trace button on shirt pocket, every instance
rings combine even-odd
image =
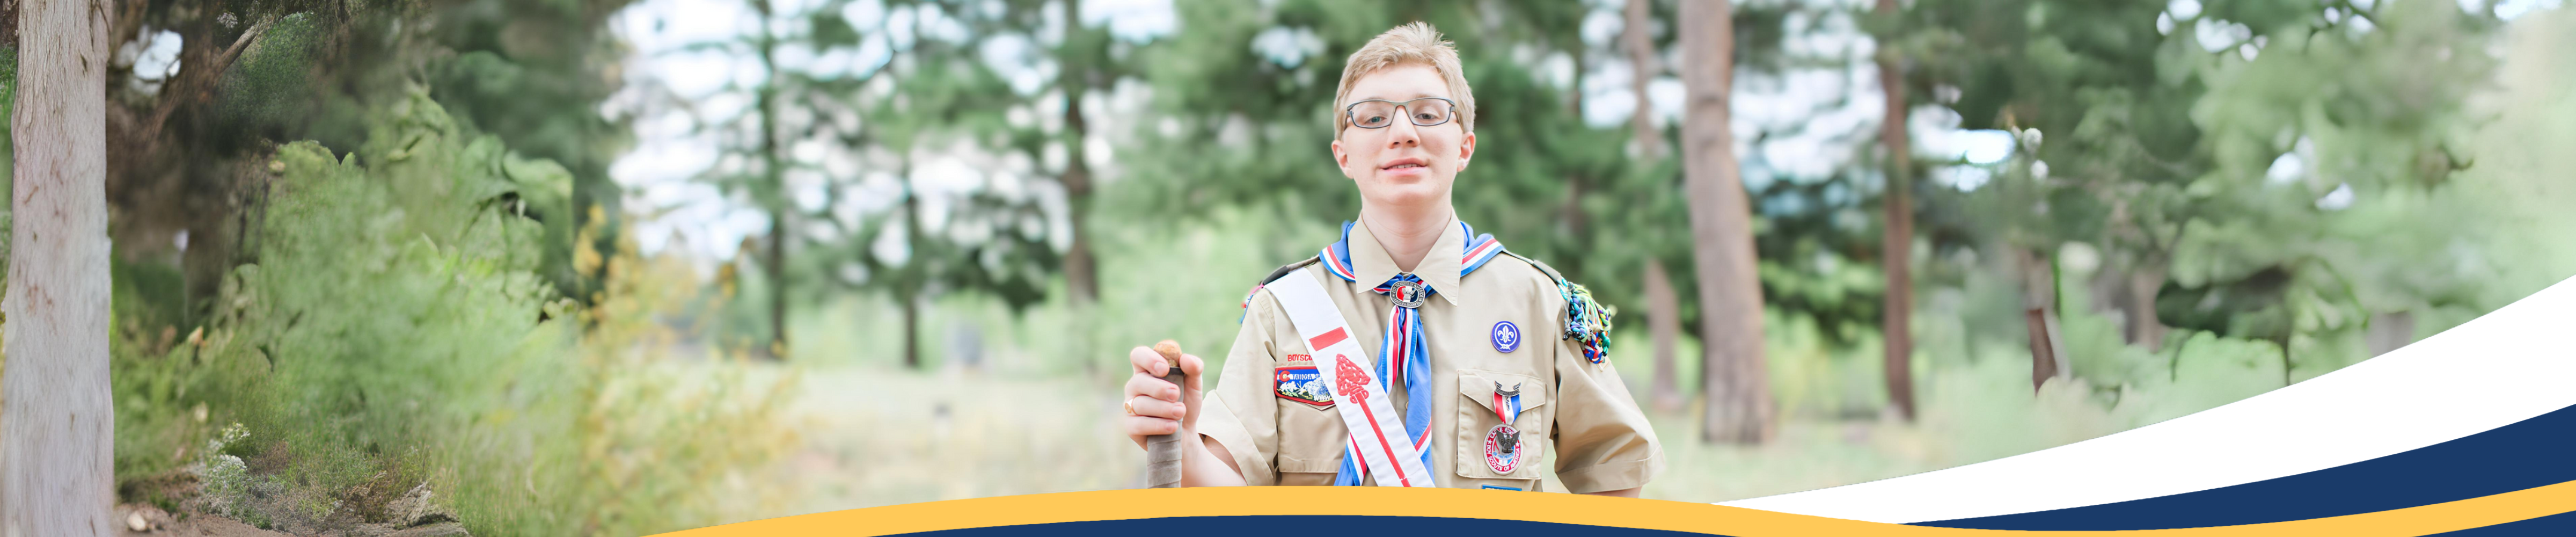
[[[1458,406],[1456,445],[1457,449],[1456,472],[1461,477],[1479,479],[1538,479],[1542,472],[1536,467],[1542,459],[1541,450],[1548,438],[1550,384],[1534,375],[1462,369],[1458,373],[1458,394],[1468,400]],[[1505,415],[1514,415],[1507,425]]]

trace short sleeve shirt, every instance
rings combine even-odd
[[[1609,360],[1589,361],[1573,341],[1563,339],[1567,302],[1554,276],[1518,256],[1498,256],[1463,278],[1459,275],[1466,235],[1453,221],[1414,272],[1436,293],[1418,308],[1427,344],[1431,384],[1430,467],[1440,486],[1458,488],[1507,487],[1533,491],[1542,475],[1538,462],[1552,449],[1559,480],[1574,493],[1639,488],[1663,468],[1661,448],[1645,417]],[[1276,297],[1267,289],[1254,290],[1241,327],[1200,419],[1199,432],[1226,447],[1249,485],[1330,485],[1340,466],[1349,434],[1331,399],[1301,389],[1298,374],[1315,363]],[[1377,361],[1393,308],[1390,299],[1372,288],[1401,272],[1364,223],[1351,229],[1349,251],[1357,283],[1329,275],[1320,264],[1309,263],[1279,277],[1317,279],[1372,362]],[[1497,388],[1519,390],[1521,411],[1510,425],[1520,431],[1521,463],[1503,473],[1487,462],[1488,436],[1503,419],[1493,408]],[[1405,389],[1389,386],[1395,408],[1406,408]]]

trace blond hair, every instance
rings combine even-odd
[[[1437,30],[1427,23],[1417,21],[1393,28],[1372,39],[1349,56],[1342,73],[1334,104],[1335,129],[1334,134],[1337,140],[1350,125],[1345,109],[1350,103],[1350,94],[1356,82],[1363,76],[1401,65],[1424,65],[1432,68],[1441,75],[1457,105],[1458,121],[1466,132],[1472,132],[1476,115],[1475,101],[1468,83],[1464,76],[1460,58],[1452,42],[1443,40]]]

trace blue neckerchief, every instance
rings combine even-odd
[[[1406,394],[1405,425],[1425,470],[1433,467],[1429,438],[1431,402],[1428,353],[1418,307],[1394,306],[1379,348],[1380,352],[1376,367],[1379,377],[1391,381],[1401,379]],[[1475,234],[1472,227],[1460,221],[1462,235],[1470,238],[1463,248],[1460,274],[1462,278],[1500,254],[1504,249],[1492,236]],[[1350,282],[1357,282],[1349,251],[1350,232],[1355,223],[1345,221],[1340,239],[1319,252],[1320,260],[1329,273]],[[1346,446],[1341,466],[1334,480],[1334,485],[1360,485],[1364,469],[1358,465],[1358,457]],[[1375,292],[1394,296],[1397,281],[1423,282],[1413,274],[1400,274],[1376,286]],[[1424,286],[1420,299],[1425,300],[1441,291]]]

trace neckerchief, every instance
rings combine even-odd
[[[1419,306],[1441,291],[1424,285],[1422,279],[1410,273],[1400,274],[1376,286],[1373,291],[1388,296],[1394,303],[1381,342],[1376,372],[1391,383],[1400,380],[1407,395],[1404,423],[1425,468],[1432,467],[1429,437],[1431,402],[1427,344],[1424,338]],[[1467,240],[1463,248],[1460,273],[1462,278],[1503,252],[1503,246],[1490,235],[1477,235],[1472,227],[1462,221],[1458,224]],[[1355,223],[1344,222],[1340,240],[1323,249],[1318,257],[1328,272],[1348,282],[1358,282],[1349,253],[1350,232]],[[1334,485],[1359,485],[1364,471],[1357,463],[1358,458],[1346,444],[1342,465],[1335,479]]]

